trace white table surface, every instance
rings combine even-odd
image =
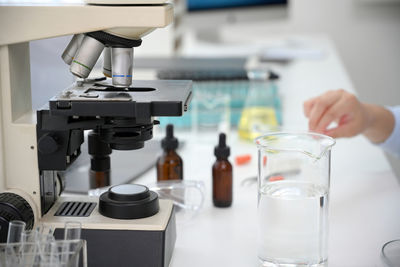
[[[329,267],[363,266],[379,266],[379,256],[382,245],[389,240],[400,238],[400,186],[382,151],[368,142],[363,136],[349,139],[339,139],[332,152],[332,163],[330,201]],[[177,224],[177,239],[174,253],[170,267],[228,266],[233,267],[258,266],[256,243],[257,238],[256,217],[256,184],[244,187],[239,184],[247,177],[257,176],[256,145],[239,140],[235,130],[228,133],[228,142],[231,147],[231,163],[235,155],[251,153],[253,157],[250,165],[234,166],[234,186],[233,205],[229,208],[214,208],[211,199],[211,167],[214,161],[213,148],[217,142],[217,132],[198,133],[190,132],[177,132],[178,138],[186,142],[180,153],[184,161],[184,180],[203,180],[206,186],[206,201],[200,213],[191,221]],[[279,87],[283,101],[283,114],[284,128],[294,130],[307,130],[307,121],[302,112],[302,102],[329,89],[343,88],[354,93],[353,86],[333,45],[325,38],[306,38],[305,42],[325,52],[325,57],[318,60],[297,60],[286,66],[273,68],[282,75]],[[155,168],[134,182],[144,184],[154,182],[156,178]]]

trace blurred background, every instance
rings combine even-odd
[[[250,57],[254,55],[265,57],[267,61],[277,61],[284,64],[296,58],[305,58],[316,59],[324,57],[324,51],[313,47],[307,40],[311,38],[320,38],[331,41],[337,51],[359,97],[363,101],[385,105],[399,104],[400,96],[400,0],[305,0],[299,1],[291,0],[222,0],[218,1],[206,0],[175,0],[175,23],[164,29],[160,29],[143,38],[143,45],[135,50],[135,67],[153,67],[158,64],[163,64],[161,59],[169,58],[192,57],[206,58],[221,57],[238,59]],[[45,104],[52,96],[69,85],[74,79],[59,56],[70,40],[71,35],[57,38],[31,42],[31,56],[33,99],[34,108],[38,108]],[[400,162],[390,158],[393,167],[398,176],[400,172]],[[235,127],[235,120],[232,108],[231,122]],[[274,103],[275,107],[279,109],[279,103]],[[320,90],[338,89],[334,87]],[[198,83],[199,88],[204,84]]]

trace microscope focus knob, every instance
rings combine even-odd
[[[59,146],[58,142],[57,142],[56,138],[49,134],[46,134],[41,137],[40,138],[38,142],[38,150],[43,154],[47,154],[45,155],[51,154],[58,150]]]
[[[159,210],[158,194],[149,190],[146,186],[135,184],[123,184],[121,185],[113,186],[99,197],[99,212],[104,216],[117,219],[136,219],[148,217],[156,214]]]
[[[34,223],[34,216],[32,208],[26,200],[17,194],[8,192],[0,193],[0,242],[6,242],[9,222],[13,220],[18,220],[26,222],[26,230],[32,230]]]

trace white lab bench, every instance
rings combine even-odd
[[[382,245],[387,241],[400,238],[400,186],[382,151],[370,143],[362,136],[349,139],[339,139],[332,150],[329,241],[329,266],[334,267],[361,266],[379,266],[379,256]],[[174,253],[170,267],[181,267],[228,266],[233,267],[258,266],[257,252],[256,201],[257,197],[256,184],[242,187],[241,182],[247,178],[256,176],[257,172],[256,148],[254,144],[239,140],[236,131],[231,131],[228,135],[228,143],[231,147],[231,162],[237,154],[252,153],[252,163],[242,166],[234,166],[234,188],[233,205],[229,208],[214,208],[211,199],[211,166],[214,161],[213,148],[217,144],[218,132],[177,132],[178,139],[185,141],[185,145],[180,151],[184,164],[184,179],[205,181],[206,189],[206,199],[203,208],[193,220],[177,226],[177,239]],[[283,102],[283,128],[292,130],[305,131],[307,127],[307,121],[303,114],[302,103],[307,99],[330,89],[343,88],[351,92],[356,92],[335,49],[327,38],[305,38],[309,43],[325,52],[325,57],[316,60],[301,59],[284,66],[272,68],[282,75],[279,86]],[[157,172],[153,169],[134,182],[145,184],[155,182]]]

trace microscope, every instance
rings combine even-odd
[[[132,79],[133,59],[133,50],[142,44],[141,38],[155,29],[167,26],[173,19],[173,6],[162,0],[86,0],[86,2],[69,4],[52,2],[40,4],[20,3],[0,4],[0,166],[0,242],[5,242],[9,220],[24,220],[27,230],[42,225],[53,228],[56,238],[62,238],[66,221],[79,221],[82,225],[82,239],[87,240],[88,266],[168,266],[171,259],[176,237],[174,209],[171,201],[158,199],[158,195],[144,186],[131,184],[113,186],[99,197],[79,196],[60,196],[64,183],[62,175],[80,155],[81,147],[84,141],[84,132],[90,130],[87,141],[91,162],[91,172],[101,174],[110,171],[110,155],[113,150],[130,150],[142,148],[153,135],[153,126],[157,124],[155,116],[181,116],[187,109],[191,99],[191,81],[164,80],[144,81]],[[79,78],[76,82],[50,99],[48,105],[37,111],[32,111],[29,56],[29,41],[54,37],[75,34],[62,55],[62,59],[70,66],[70,71]],[[90,73],[102,52],[104,56],[103,78],[89,78]]]

